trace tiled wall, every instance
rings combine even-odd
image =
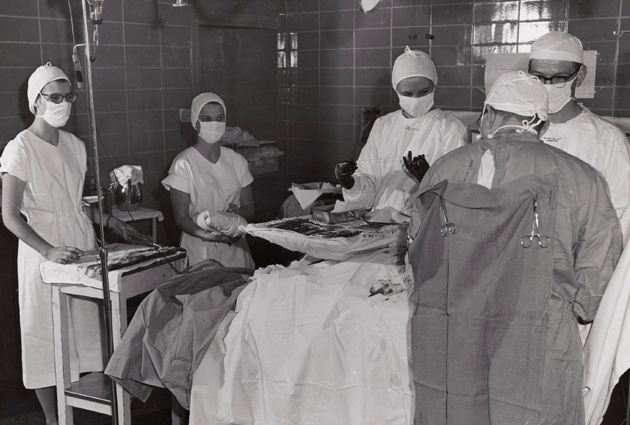
[[[103,142],[99,153],[102,179],[114,167],[124,164],[142,165],[145,174],[144,205],[155,208],[159,205],[160,192],[159,183],[172,157],[187,144],[187,134],[180,129],[178,109],[189,107],[193,89],[192,76],[190,8],[172,9],[170,5],[148,0],[107,0],[104,4],[104,21],[100,30],[100,42],[93,68],[98,129]],[[61,67],[74,80],[71,52],[73,43],[68,0],[1,0],[0,5],[0,132],[0,149],[18,132],[28,126],[32,120],[26,102],[26,80],[35,67],[47,62]],[[93,158],[86,94],[82,93],[73,108],[73,115],[66,128],[86,141],[89,156]],[[84,38],[81,23],[82,11],[80,1],[72,1],[76,41],[81,44]],[[90,170],[94,168],[93,161],[89,161]]]
[[[552,29],[566,30],[581,38],[586,48],[599,51],[595,98],[583,101],[596,112],[605,115],[630,116],[630,33],[624,33],[618,38],[621,29],[630,29],[630,0],[467,1],[461,0],[385,0],[377,10],[366,15],[358,11],[355,0],[287,0],[286,32],[298,33],[298,57],[297,68],[281,71],[279,80],[284,101],[289,157],[289,178],[297,181],[330,179],[336,162],[353,156],[353,144],[358,135],[359,109],[367,105],[382,105],[386,108],[396,108],[397,98],[390,84],[391,65],[407,44],[430,53],[437,67],[440,82],[436,92],[436,104],[444,109],[463,110],[480,110],[483,101],[484,55],[490,52],[527,52],[533,40]]]

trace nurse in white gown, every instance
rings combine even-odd
[[[71,134],[61,130],[69,118],[72,103],[78,96],[71,92],[70,80],[61,69],[48,64],[37,69],[29,79],[28,88],[29,107],[35,118],[33,124],[8,143],[0,158],[0,173],[2,177],[2,216],[5,226],[19,238],[18,259],[18,275],[23,381],[26,388],[35,389],[49,425],[57,422],[56,411],[51,286],[43,283],[40,273],[40,264],[47,260],[62,263],[72,263],[85,251],[96,247],[95,232],[82,206],[83,181],[87,166],[86,150],[82,141]],[[73,321],[70,342],[77,350],[71,350],[71,377],[77,381],[80,372],[103,370],[103,362],[99,308],[95,302],[74,297],[70,305]],[[121,235],[130,234],[134,237],[140,237],[136,230],[117,219],[106,215],[107,225]],[[27,221],[21,219],[20,212],[26,217]]]
[[[228,211],[240,215],[248,221],[252,220],[254,215],[253,198],[250,184],[254,181],[245,158],[227,147],[220,146],[218,142],[226,129],[226,109],[223,101],[217,94],[205,93],[194,98],[191,109],[191,121],[198,134],[198,140],[195,145],[182,151],[174,160],[168,175],[162,182],[166,189],[170,191],[176,222],[182,233],[180,245],[187,250],[189,266],[208,259],[218,260],[225,267],[243,267],[253,269],[254,265],[245,237],[235,240],[218,232],[208,231],[198,226],[194,221],[197,216],[204,212]]]
[[[416,183],[405,170],[402,158],[410,151],[415,158],[423,155],[429,165],[448,152],[470,142],[470,130],[453,115],[434,107],[434,91],[438,81],[435,68],[430,56],[421,51],[412,50],[408,48],[396,59],[392,74],[392,84],[398,95],[401,109],[376,120],[367,142],[354,166],[346,167],[347,162],[338,164],[335,171],[337,177],[344,188],[343,195],[346,202],[356,203],[373,210],[372,219],[376,221],[389,221],[400,222],[408,219],[409,211],[406,200]]]

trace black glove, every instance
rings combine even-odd
[[[343,188],[348,189],[352,188],[354,185],[354,179],[352,175],[358,168],[354,160],[349,160],[347,161],[343,161],[337,164],[335,168],[335,176]]]
[[[412,154],[410,150],[405,158],[403,155],[403,161],[405,166],[409,173],[410,173],[416,178],[419,183],[422,179],[429,169],[430,167],[423,154],[412,158]]]

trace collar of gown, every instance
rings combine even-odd
[[[526,142],[543,143],[539,138],[539,137],[529,132],[518,133],[514,131],[507,132],[502,132],[495,135],[492,139],[484,138],[480,140],[484,149],[491,149],[499,143],[516,141],[517,142]]]

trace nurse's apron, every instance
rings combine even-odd
[[[557,204],[557,176],[528,176],[491,190],[477,184],[442,182],[421,194],[415,203],[425,214],[417,236],[410,249],[410,260],[415,278],[417,303],[411,326],[413,369],[416,394],[415,424],[431,425],[540,424],[544,402],[542,398],[549,307],[553,280],[554,233]],[[536,199],[541,234],[550,238],[548,248],[542,249],[535,238],[528,249],[521,245],[522,236],[531,234],[534,220],[534,199]]]

